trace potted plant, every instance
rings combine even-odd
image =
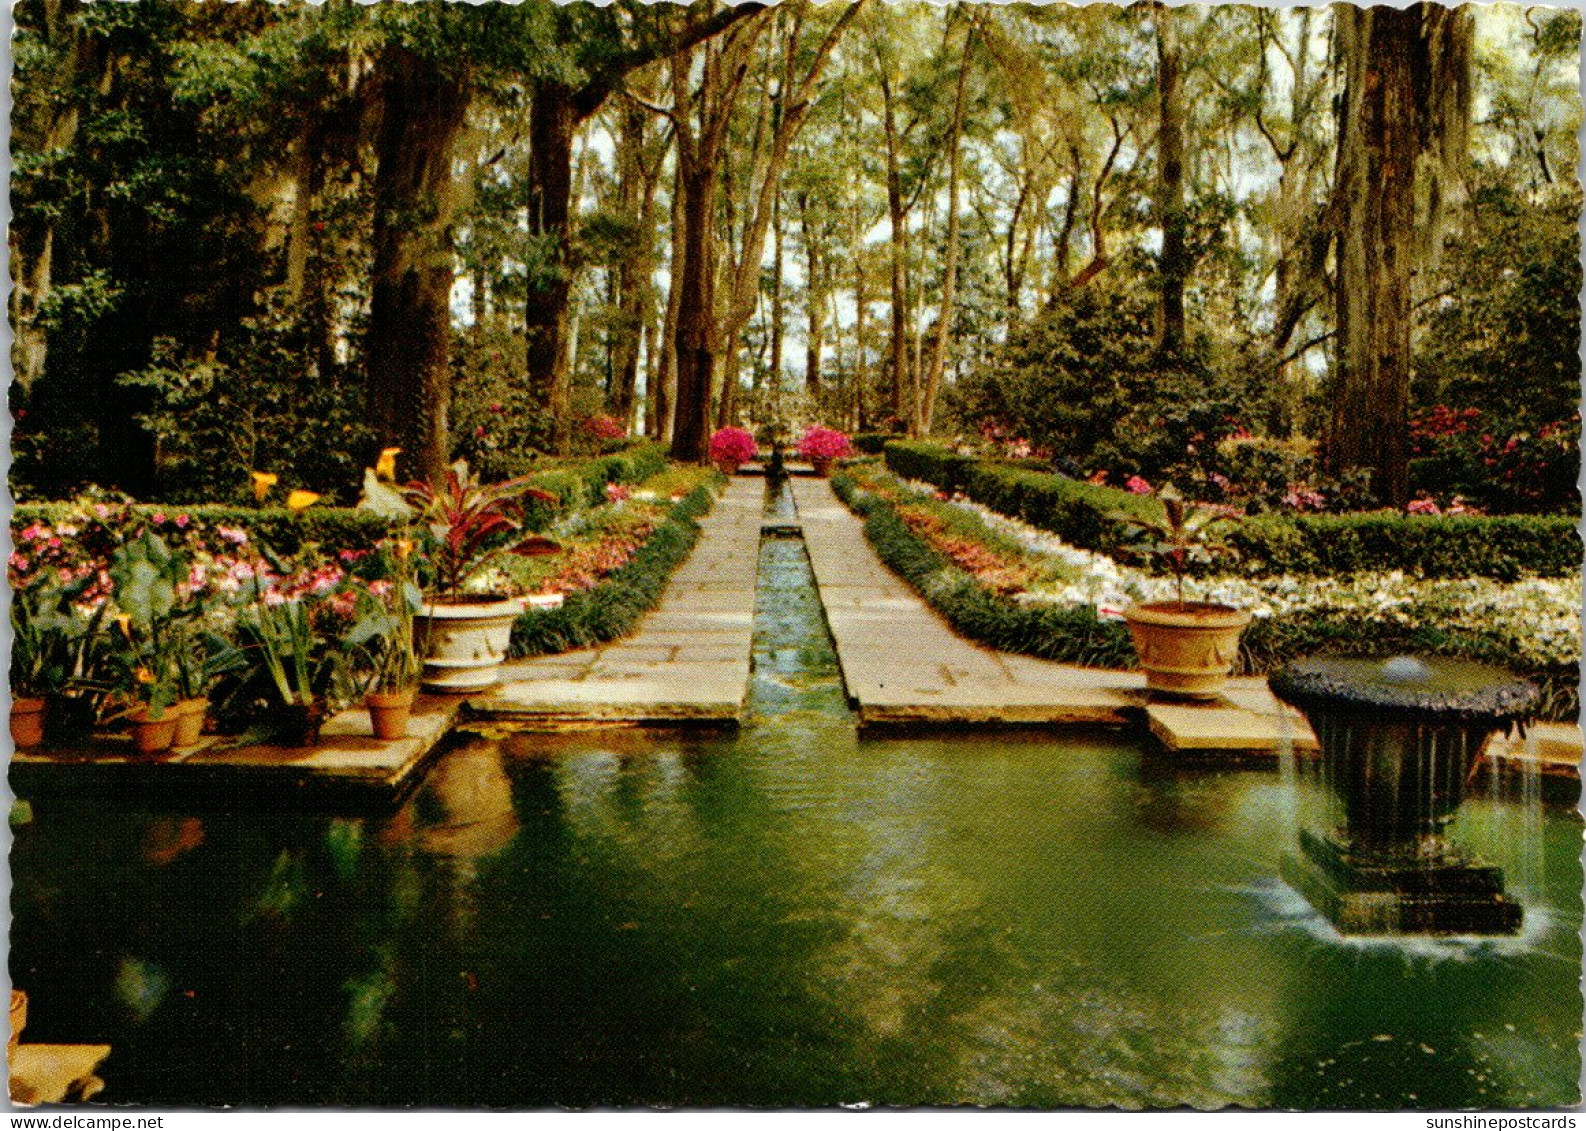
[[[816,424],[805,429],[798,446],[799,454],[811,463],[817,476],[826,477],[834,460],[849,456],[853,451],[847,434]]]
[[[219,634],[201,629],[203,608],[195,605],[184,610],[183,616],[172,625],[176,635],[175,663],[178,699],[175,705],[177,725],[173,744],[178,747],[192,746],[200,741],[208,715],[210,690],[217,679],[226,673],[244,668],[246,661],[240,649]]]
[[[559,544],[525,530],[524,502],[529,498],[554,504],[555,497],[531,486],[526,477],[489,485],[479,481],[464,460],[451,466],[440,490],[417,482],[402,492],[420,531],[427,533],[428,597],[415,622],[417,646],[424,657],[423,687],[443,692],[466,692],[495,684],[509,644],[512,624],[523,608],[521,599],[500,593],[474,591],[470,586],[501,558],[509,555],[532,556],[558,552]]]
[[[729,476],[735,475],[742,464],[751,461],[757,453],[757,446],[753,436],[745,429],[734,427],[724,427],[715,432],[711,439],[710,449],[711,459],[722,473]]]
[[[9,675],[11,696],[10,727],[14,743],[19,750],[44,744],[46,712],[50,699],[65,690],[72,654],[70,628],[71,618],[61,613],[61,590],[45,584],[36,584],[14,592],[10,615],[13,636]]]
[[[276,696],[272,706],[272,728],[287,745],[306,746],[316,743],[325,710],[314,693],[315,653],[320,642],[306,598],[299,596],[287,597],[255,581],[251,600],[238,617],[238,629],[246,649],[255,654]]]
[[[173,553],[159,536],[146,531],[116,550],[110,568],[115,605],[120,611],[116,618],[118,687],[134,705],[129,715],[138,751],[153,754],[173,745],[178,717],[176,705],[180,693],[176,659],[182,644],[176,623],[182,612],[178,606],[178,583],[187,576],[187,563],[181,555]]]
[[[422,595],[413,580],[409,566],[413,544],[410,539],[398,538],[385,548],[389,566],[386,577],[359,586],[354,625],[344,639],[345,648],[365,656],[369,670],[364,700],[375,736],[385,741],[404,737],[420,677],[414,645],[414,616],[423,606]]]
[[[1209,563],[1222,548],[1222,536],[1237,517],[1225,509],[1190,505],[1168,484],[1157,493],[1163,516],[1159,519],[1128,515],[1114,516],[1144,536],[1134,549],[1143,556],[1160,559],[1174,575],[1177,600],[1136,605],[1124,610],[1142,670],[1146,673],[1149,690],[1192,698],[1212,698],[1220,692],[1236,660],[1240,635],[1251,619],[1249,613],[1224,604],[1186,601],[1183,580],[1192,564]]]

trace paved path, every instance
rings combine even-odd
[[[1138,704],[1144,676],[1133,673],[1089,669],[1023,656],[999,653],[961,638],[879,559],[863,533],[862,523],[837,499],[826,479],[790,479],[808,550],[851,701],[855,703],[862,723],[878,725],[984,723],[1121,723],[1127,709]]]
[[[731,479],[725,492],[701,523],[701,535],[690,557],[673,576],[657,608],[647,615],[633,634],[596,647],[508,663],[498,689],[469,699],[470,710],[492,717],[557,724],[588,722],[734,722],[740,717],[748,686],[765,479],[739,476]]]

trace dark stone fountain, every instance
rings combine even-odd
[[[1284,858],[1283,876],[1344,934],[1503,935],[1519,932],[1523,908],[1506,896],[1500,868],[1469,857],[1447,835],[1488,737],[1525,721],[1538,698],[1536,687],[1503,671],[1464,661],[1399,657],[1390,660],[1316,659],[1300,661],[1276,673],[1269,682],[1274,695],[1304,712],[1322,746],[1318,772],[1338,808],[1332,829],[1300,832],[1299,853]]]

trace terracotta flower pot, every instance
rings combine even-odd
[[[730,477],[734,476],[738,473],[740,466],[740,461],[726,458],[718,458],[714,461],[716,467],[721,473]]]
[[[175,712],[177,720],[173,746],[184,747],[196,745],[201,738],[209,704],[208,698],[198,697],[179,701],[171,710]]]
[[[15,746],[19,749],[41,746],[44,741],[47,700],[41,697],[19,697],[13,699],[10,715],[10,729]]]
[[[1141,669],[1145,672],[1149,690],[1197,699],[1214,697],[1221,691],[1237,657],[1240,635],[1251,619],[1249,612],[1218,604],[1173,601],[1150,603],[1129,608],[1123,614],[1129,625]]]
[[[365,705],[370,714],[373,733],[380,740],[389,741],[406,737],[411,710],[417,691],[415,686],[396,691],[371,692],[366,696]]]
[[[150,707],[140,708],[131,715],[133,740],[138,752],[144,754],[155,754],[169,750],[173,745],[178,722],[177,707],[171,705],[158,710]]]

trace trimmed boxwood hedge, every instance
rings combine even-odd
[[[1431,578],[1478,576],[1510,581],[1525,575],[1566,576],[1581,568],[1581,545],[1572,516],[1426,516],[1371,512],[1341,515],[1266,514],[1248,518],[1230,533],[1227,544],[1238,554],[1237,570],[1252,575],[1283,574],[1330,575],[1372,570],[1396,570]],[[960,455],[927,443],[892,441],[884,447],[887,467],[902,477],[930,482],[942,490],[961,492],[990,509],[1051,532],[1079,548],[1111,554],[1119,551],[1123,534],[1114,514],[1149,513],[1150,503],[1128,492],[1076,481],[1060,475],[1020,469]]]
[[[1091,605],[1024,604],[990,591],[912,532],[884,499],[859,489],[853,478],[840,472],[831,479],[838,496],[864,519],[864,531],[880,557],[964,636],[1001,650],[1089,666],[1131,668],[1136,661],[1126,625],[1098,619]],[[1352,613],[1320,617],[1272,617],[1255,619],[1241,637],[1239,672],[1261,675],[1302,656],[1322,654],[1370,656],[1416,653],[1462,657],[1498,665],[1530,678],[1543,692],[1538,714],[1546,719],[1573,720],[1579,715],[1579,668],[1571,663],[1539,666],[1520,659],[1499,636],[1374,621],[1365,615]]]
[[[1134,655],[1125,625],[1099,619],[1090,605],[1021,604],[991,592],[915,534],[886,502],[871,493],[859,491],[852,477],[839,472],[832,476],[832,486],[839,497],[864,519],[865,533],[883,561],[904,579],[961,634],[1001,650],[1089,666],[1126,668]]]
[[[514,623],[510,654],[515,657],[557,653],[610,640],[630,632],[641,616],[654,607],[672,574],[687,557],[699,537],[698,520],[711,510],[715,496],[708,484],[695,489],[672,507],[667,516],[652,532],[630,560],[591,589],[569,594],[558,609],[528,611]]]
[[[132,504],[132,512],[150,517],[161,514],[174,518],[183,514],[200,529],[228,526],[242,528],[278,552],[291,555],[310,541],[352,551],[370,549],[391,532],[390,520],[355,508],[315,506],[295,515],[284,507],[261,507],[208,504],[185,506],[170,504]],[[529,476],[535,486],[557,497],[557,506],[537,505],[529,508],[528,525],[537,531],[567,512],[604,502],[607,483],[637,483],[651,478],[667,468],[666,447],[646,442],[613,454],[569,463]],[[92,505],[78,502],[18,503],[12,517],[13,533],[37,521],[54,526]]]

